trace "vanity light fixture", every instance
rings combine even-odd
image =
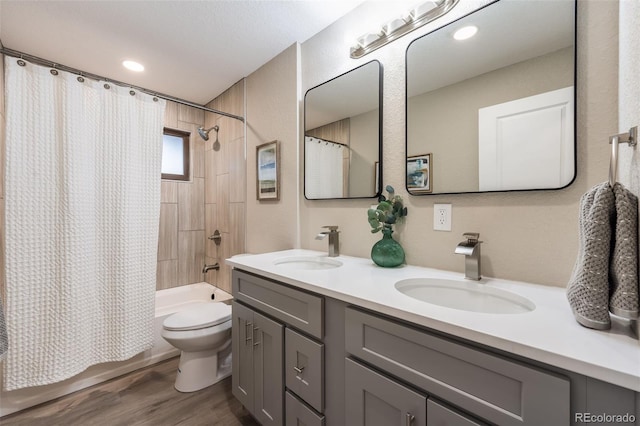
[[[126,60],[122,62],[123,66],[128,69],[135,72],[140,72],[144,71],[144,66],[141,64],[135,61],[130,60]]]
[[[357,42],[350,50],[350,57],[354,59],[358,59],[371,52],[436,19],[450,11],[460,0],[436,0],[426,2],[415,7],[410,11],[390,21],[381,27],[380,30],[373,31],[358,37]]]
[[[453,37],[455,40],[459,40],[459,41],[468,39],[472,37],[478,32],[478,28],[475,26],[466,26],[464,27],[459,29],[454,33]]]

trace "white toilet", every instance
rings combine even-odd
[[[232,323],[231,314],[232,310],[231,306],[220,302],[202,302],[166,318],[163,323],[162,337],[173,346],[182,351],[179,363],[175,387],[179,392],[193,392],[209,386],[231,375],[231,331]]]

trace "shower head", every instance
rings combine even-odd
[[[210,140],[209,139],[209,133],[211,130],[215,130],[216,134],[218,131],[220,126],[216,125],[208,129],[204,129],[202,126],[198,128],[198,132],[201,137],[206,141]]]

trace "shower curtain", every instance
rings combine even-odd
[[[152,346],[157,245],[159,217],[164,101],[130,89],[43,67],[12,58],[5,58],[6,103],[6,318],[9,337],[9,347],[4,367],[4,385],[6,390],[53,383],[78,374],[93,364],[126,359]]]
[[[346,149],[342,145],[305,135],[305,196],[312,199],[323,198],[342,198],[344,195],[343,149]]]

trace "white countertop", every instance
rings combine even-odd
[[[414,299],[399,292],[394,286],[397,281],[409,278],[429,277],[459,280],[463,278],[459,273],[406,265],[396,268],[380,268],[369,259],[342,256],[335,258],[344,264],[335,269],[305,270],[284,268],[274,264],[277,259],[293,256],[311,256],[326,257],[326,253],[307,250],[288,250],[263,254],[235,256],[225,261],[228,265],[323,295],[340,300],[468,340],[640,392],[640,342],[623,320],[612,319],[612,328],[606,332],[584,328],[576,322],[567,301],[564,288],[560,288],[484,277],[481,282],[489,286],[507,290],[527,298],[537,306],[532,312],[516,314],[492,314],[471,312],[442,307]]]

